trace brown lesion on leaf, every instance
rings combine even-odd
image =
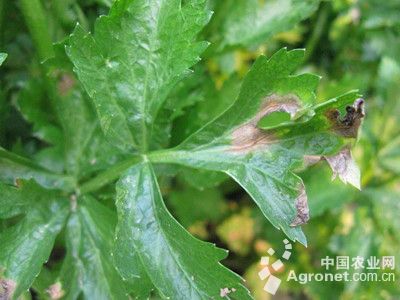
[[[309,213],[308,200],[305,189],[304,184],[301,184],[299,196],[296,199],[296,204],[295,202],[296,208],[296,215],[290,225],[292,227],[294,227],[307,223],[310,217],[309,218]]]
[[[345,184],[349,183],[355,187],[360,190],[361,189],[360,178],[360,172],[355,162],[352,157],[351,152],[349,147],[345,147],[338,153],[332,156],[326,156],[324,157],[327,161],[333,172],[332,179],[333,180],[338,176]]]
[[[24,183],[24,181],[19,178],[16,178],[14,182],[14,185],[18,188],[22,188]]]
[[[235,129],[232,134],[232,151],[239,152],[249,152],[260,148],[270,143],[275,141],[273,134],[265,131],[257,127],[258,122],[264,117],[274,112],[288,112],[292,117],[297,113],[300,108],[299,100],[297,96],[291,94],[283,96],[272,94],[263,100],[259,111],[251,120]]]
[[[58,81],[57,86],[58,91],[61,96],[65,96],[68,95],[71,90],[72,90],[76,83],[74,78],[73,75],[66,73],[62,73]]]
[[[326,160],[328,163],[333,173],[332,180],[333,180],[338,176],[342,182],[346,184],[349,183],[361,191],[360,177],[361,179],[360,171],[357,166],[357,165],[352,156],[351,152],[350,145],[347,145],[337,153],[333,155],[329,156],[305,155],[304,158],[304,167],[310,166],[322,160]]]
[[[57,283],[52,284],[46,291],[50,298],[50,299],[55,300],[61,299],[64,295],[65,293],[63,289],[62,288],[62,284],[59,282],[55,282]]]
[[[234,288],[230,289],[227,287],[223,288],[221,288],[220,291],[220,297],[223,298],[229,298],[228,294],[236,292],[236,289]]]
[[[358,130],[361,124],[362,119],[365,115],[364,108],[364,99],[360,98],[355,101],[353,105],[346,106],[346,112],[345,116],[341,119],[340,112],[336,109],[332,109],[328,110],[325,114],[331,124],[334,131],[338,134],[344,137],[351,138],[356,138],[358,134]]]
[[[12,298],[12,296],[16,288],[16,282],[10,279],[5,278],[1,278],[0,281],[0,299],[3,300],[11,300]]]
[[[305,155],[303,156],[304,162],[304,166],[302,167],[306,168],[310,166],[314,165],[320,161],[321,160],[321,156],[319,155]]]

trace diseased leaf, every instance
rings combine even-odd
[[[207,77],[207,74],[200,74],[197,82],[197,86],[192,86],[188,98],[194,98],[193,102],[196,103],[194,106],[187,108],[185,114],[177,118],[173,125],[171,141],[173,145],[177,145],[203,126],[217,117],[232,105],[238,95],[241,81],[234,75],[225,82],[221,89],[217,89],[211,79]],[[225,173],[203,170],[197,170],[190,168],[180,167],[178,177],[194,187],[201,190],[210,187],[218,186],[223,181],[227,180],[227,176]]]
[[[163,298],[180,299],[201,299],[218,298],[221,291],[227,288],[235,291],[228,295],[232,299],[252,299],[246,290],[242,285],[240,277],[236,275],[221,265],[219,261],[225,258],[227,254],[224,250],[217,248],[212,244],[200,241],[191,236],[170,214],[165,206],[160,193],[156,178],[151,166],[147,161],[133,167],[126,172],[117,184],[117,207],[119,217],[116,236],[116,249],[120,251],[115,251],[117,267],[125,269],[125,265],[130,257],[118,256],[119,252],[124,252],[128,249],[135,252],[136,260],[143,267],[145,272]],[[139,272],[133,274],[138,277]],[[136,272],[133,268],[130,272]],[[136,280],[142,280],[139,276]]]
[[[248,0],[228,0],[224,1],[218,1],[215,8],[216,14],[210,24],[210,28],[215,28],[210,38],[211,43],[216,45],[217,52],[226,48],[238,46],[253,46],[265,41],[273,35],[293,28],[298,22],[308,17],[318,8],[320,0],[276,0],[270,1]]]
[[[286,270],[320,273],[324,258],[340,255],[331,268],[342,266],[344,256],[349,257],[350,275],[364,270],[353,266],[353,259],[360,255],[367,273],[398,276],[398,270],[384,267],[384,258],[400,259],[399,223],[400,127],[400,34],[400,0],[334,0],[327,3],[315,0],[31,0],[0,1],[0,49],[11,54],[4,67],[5,54],[0,53],[0,145],[0,186],[0,300],[39,299],[183,299],[251,299],[245,284],[257,299],[271,299],[259,272],[271,270],[271,280],[285,276],[276,268],[282,257]],[[384,299],[400,295],[400,285],[382,279],[375,282],[309,282],[302,288],[291,279],[279,291],[281,298],[352,299]],[[368,108],[372,115],[360,135],[364,102],[356,92],[342,93],[358,87],[368,96]],[[307,47],[306,65],[302,64],[303,50],[280,50],[270,59],[258,55],[275,51],[283,43]],[[306,229],[311,247],[307,248],[287,242],[284,235],[307,244],[300,226],[312,219]],[[318,82],[318,76],[298,72],[317,69],[325,76],[316,105],[314,92]],[[360,173],[352,157],[363,165],[363,192],[341,184],[340,180],[360,188]],[[210,241],[226,244],[234,255],[192,237],[189,233]],[[53,48],[51,41],[64,38],[77,19],[80,23],[71,36]],[[318,162],[324,165],[325,174],[312,169],[308,176],[304,168]],[[247,282],[225,268],[222,263],[248,278]],[[377,269],[372,271],[375,258],[382,260]],[[354,140],[360,138],[361,146],[353,150]],[[199,39],[213,42],[205,54],[206,43]],[[212,9],[215,16],[206,27]],[[331,183],[331,173],[340,179]]]
[[[334,122],[341,122],[346,108],[354,102],[358,95],[354,93],[350,93],[316,106],[312,107],[314,100],[314,91],[319,79],[316,75],[304,74],[295,76],[291,74],[301,62],[304,50],[287,51],[282,49],[269,59],[262,56],[257,60],[243,82],[239,96],[231,107],[223,114],[199,130],[174,149],[149,154],[151,161],[177,163],[192,167],[225,172],[240,184],[250,195],[273,225],[281,229],[292,239],[306,244],[306,239],[300,228],[291,226],[306,222],[308,218],[306,200],[301,179],[293,173],[293,170],[303,164],[304,155],[334,155],[347,143],[344,138],[351,135],[347,134],[343,137],[331,121],[331,113],[336,112],[338,118]],[[292,116],[293,122],[279,126],[272,130],[261,130],[257,125],[262,118],[275,111],[287,112]],[[345,132],[356,132],[359,124],[357,117],[357,124],[348,124]],[[302,219],[300,223],[298,217]]]
[[[50,255],[56,236],[62,228],[68,212],[68,200],[59,196],[57,192],[46,190],[32,182],[21,182],[22,187],[16,188],[2,184],[0,187],[0,200],[1,204],[15,200],[18,208],[14,207],[10,212],[10,208],[1,208],[1,217],[9,217],[18,213],[24,213],[25,215],[20,222],[7,228],[0,233],[0,245],[2,245],[2,249],[0,253],[0,268],[2,272],[0,279],[1,284],[7,286],[5,299],[16,299],[31,285]]]
[[[100,18],[96,22],[94,35],[88,34],[78,25],[70,38],[70,45],[67,49],[68,54],[75,67],[76,72],[95,105],[103,129],[107,137],[114,143],[124,149],[139,149],[146,152],[151,146],[152,126],[161,107],[173,86],[188,72],[190,67],[199,60],[199,55],[208,45],[204,42],[196,42],[195,37],[208,20],[210,15],[205,9],[205,0],[188,1],[182,4],[179,0],[136,1],[124,0],[115,3],[111,9],[109,16]]]
[[[65,294],[65,299],[77,299],[80,294],[86,299],[126,299],[128,298],[123,281],[114,267],[111,254],[111,249],[116,219],[116,215],[111,211],[93,199],[88,196],[83,196],[77,200],[77,205],[74,212],[70,215],[67,226],[66,242],[67,246],[67,254],[61,271],[59,280],[54,283],[60,285]]]
[[[304,185],[303,183],[300,187],[299,195],[297,197],[295,202],[296,210],[296,214],[291,224],[289,225],[293,227],[301,225],[307,223],[309,219],[310,218],[309,213],[308,201]]]
[[[346,114],[341,119],[340,112],[336,109],[332,109],[326,112],[326,115],[334,131],[341,136],[349,138],[357,138],[360,125],[364,116],[364,100],[360,98],[355,101],[353,105],[346,106]]]
[[[327,156],[326,159],[328,163],[333,171],[332,181],[337,175],[345,183],[349,183],[355,187],[361,190],[360,176],[360,172],[358,168],[351,155],[350,149],[346,147],[339,152],[335,155],[331,156]]]

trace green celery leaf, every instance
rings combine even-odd
[[[122,279],[114,267],[111,254],[111,249],[116,221],[116,214],[89,196],[84,196],[77,199],[77,205],[74,212],[70,215],[67,226],[66,240],[67,254],[60,275],[58,282],[61,286],[66,299],[77,299],[81,292],[85,299],[128,299],[127,293]]]
[[[145,272],[163,298],[178,299],[202,299],[219,298],[221,291],[228,287],[231,293],[227,296],[231,299],[252,299],[242,284],[241,278],[218,263],[227,256],[227,252],[209,243],[200,241],[190,235],[169,213],[162,199],[154,172],[151,165],[147,161],[130,168],[122,177],[117,185],[117,206],[119,219],[117,227],[115,251],[116,262],[118,269],[125,269],[129,262],[123,252],[135,252],[134,262],[143,266]],[[141,270],[130,269],[134,276],[140,276]],[[137,265],[136,269],[141,266]]]
[[[367,188],[363,193],[370,199],[374,206],[374,212],[377,217],[377,220],[381,226],[388,230],[392,230],[395,235],[400,229],[400,218],[398,218],[398,213],[400,210],[400,203],[398,198],[399,192],[399,188],[387,186],[382,186],[378,188]]]
[[[264,214],[276,228],[280,228],[292,239],[306,244],[305,236],[299,227],[291,226],[300,210],[296,208],[296,202],[306,207],[306,199],[302,180],[292,171],[303,164],[304,155],[326,156],[336,154],[346,143],[342,135],[354,137],[356,125],[343,128],[339,120],[327,115],[334,113],[343,114],[346,106],[352,104],[358,95],[353,92],[327,102],[310,109],[314,101],[314,92],[319,80],[318,75],[304,74],[295,76],[290,75],[302,61],[304,50],[287,51],[283,48],[269,59],[263,56],[256,61],[244,80],[239,96],[231,107],[220,116],[203,127],[174,149],[150,153],[149,157],[152,162],[176,163],[191,167],[225,172],[238,182],[252,197]],[[258,121],[266,115],[275,111],[285,111],[294,116],[302,112],[309,112],[286,126],[280,126],[274,130],[264,131],[257,127]],[[343,181],[357,184],[357,176],[350,178],[345,176],[354,174],[339,174]],[[342,163],[351,163],[351,155],[338,154],[344,157]]]
[[[54,146],[62,140],[62,133],[56,122],[53,106],[51,105],[51,101],[47,98],[46,91],[46,84],[45,80],[34,78],[25,84],[18,96],[16,105],[18,109],[27,121],[33,124],[33,132],[34,136]]]
[[[343,255],[351,257],[362,257],[367,259],[371,256],[377,253],[379,235],[376,234],[376,230],[373,221],[369,216],[368,210],[364,207],[360,207],[353,212],[355,224],[364,224],[361,226],[352,226],[349,232],[338,232],[330,237],[329,247],[339,255]],[[354,299],[361,299],[366,297],[360,298],[353,294],[363,283],[360,281],[350,281],[344,281],[346,291],[348,292],[350,297],[354,295]],[[349,275],[352,276],[356,273],[361,273],[365,271],[358,268],[349,268]]]
[[[8,55],[5,53],[0,53],[0,67],[6,59]]]
[[[41,186],[51,189],[58,189],[68,191],[73,190],[76,184],[75,179],[72,177],[65,175],[56,174],[28,159],[7,151],[0,147],[0,180],[13,185],[18,178],[27,179],[35,179]]]
[[[75,71],[94,103],[103,129],[107,137],[115,144],[124,149],[133,149],[148,150],[152,134],[152,124],[172,88],[189,70],[199,59],[199,55],[206,47],[208,43],[195,41],[196,35],[208,21],[210,14],[205,8],[206,1],[202,0],[188,1],[183,4],[178,0],[136,1],[125,0],[115,2],[108,16],[99,18],[96,23],[94,35],[88,34],[78,25],[71,36],[67,52],[75,67]]]
[[[46,62],[52,83],[53,99],[52,103],[57,119],[58,125],[62,130],[64,138],[58,140],[58,145],[63,147],[65,169],[68,174],[77,178],[86,177],[95,172],[106,169],[114,164],[124,156],[115,145],[110,144],[106,139],[101,129],[99,120],[96,115],[95,110],[88,96],[75,77],[72,70],[73,66],[65,52],[65,42],[54,45],[55,57]]]
[[[0,234],[0,244],[2,247],[0,254],[0,267],[1,271],[0,278],[5,295],[5,299],[16,299],[31,286],[34,280],[39,273],[43,265],[48,259],[54,243],[55,238],[62,228],[68,213],[68,200],[60,196],[54,191],[46,190],[35,183],[31,181],[21,181],[22,187],[16,188],[2,184],[0,186],[0,194],[1,212],[0,216],[5,217],[9,217],[18,213],[24,213],[25,215],[19,222],[3,230]],[[12,208],[7,208],[8,203],[15,201]]]
[[[271,113],[265,117],[261,119],[259,123],[258,122],[258,127],[265,129],[265,130],[272,129],[278,126],[278,125],[290,123],[291,118],[289,113],[285,112],[276,111]]]
[[[218,3],[215,8],[216,13],[208,29],[211,31],[210,41],[215,45],[217,51],[221,51],[227,48],[241,46],[247,47],[257,45],[265,41],[273,35],[277,33],[292,29],[295,25],[315,12],[319,5],[320,0],[274,0],[270,1],[248,0],[225,0]]]
[[[217,89],[214,83],[204,71],[192,79],[197,79],[193,84],[187,84],[188,80],[183,81],[184,86],[179,93],[173,94],[177,98],[186,99],[186,101],[175,99],[171,103],[171,107],[176,107],[175,103],[179,103],[191,101],[194,105],[187,108],[184,114],[178,114],[176,110],[178,117],[173,124],[171,141],[172,145],[177,145],[200,128],[205,124],[211,121],[224,112],[235,100],[239,92],[240,84],[239,78],[235,76],[230,77],[224,84],[221,89]],[[181,167],[178,176],[183,180],[194,187],[201,189],[218,185],[227,178],[227,175],[220,172],[216,172],[204,170],[197,170],[189,168]]]
[[[40,202],[43,195],[41,193],[45,190],[39,187],[37,183],[32,180],[27,181],[23,180],[24,181],[18,181],[19,186],[22,182],[22,187],[16,187],[2,183],[0,181],[0,219],[5,219],[13,217],[25,213],[29,210],[28,206],[35,203]]]
[[[352,201],[357,193],[357,190],[345,185],[338,181],[332,181],[330,172],[327,166],[316,166],[309,169],[304,173],[301,174],[302,179],[303,178],[309,200],[310,214],[312,218],[317,217],[327,211],[331,211],[342,210],[345,203]]]
[[[57,276],[57,273],[53,270],[49,269],[45,265],[40,272],[38,276],[33,283],[31,288],[38,294],[38,298],[40,299],[44,299],[48,300],[49,298],[49,288],[52,284],[52,283]],[[54,286],[52,289],[54,291]],[[54,295],[54,292],[52,294]]]
[[[400,136],[398,136],[398,137],[394,139],[386,145],[381,149],[378,155],[379,164],[384,167],[384,168],[393,172],[397,175],[399,175],[400,173]]]
[[[72,65],[65,52],[65,43],[55,44],[54,50],[56,55],[45,63],[49,76],[46,81],[34,79],[27,83],[25,87],[19,95],[17,105],[26,120],[32,123],[35,136],[52,145],[37,152],[33,158],[37,163],[59,173],[64,171],[69,175],[78,179],[89,176],[95,172],[106,169],[113,165],[125,156],[118,148],[107,141],[101,128],[93,106],[88,96],[75,77],[72,71]],[[39,178],[34,178],[39,182]]]
[[[80,87],[73,74],[64,70],[57,70],[63,74],[58,76],[59,86],[66,82],[70,84],[69,90],[61,92],[55,105],[59,121],[63,131],[64,137],[63,143],[64,145],[64,153],[65,166],[67,173],[78,178],[87,176],[97,171],[106,169],[115,164],[118,160],[123,158],[124,156],[118,148],[108,142],[105,137],[101,129],[97,118],[85,92]]]
[[[197,103],[204,100],[204,91],[207,90],[208,84],[211,80],[206,76],[204,68],[200,67],[196,66],[194,72],[181,81],[173,88],[165,102],[165,103],[157,117],[153,126],[153,134],[152,139],[155,144],[162,146],[168,147],[173,140],[171,140],[173,134],[181,128],[179,124],[177,125],[172,122],[188,114],[187,113],[188,108],[192,107]],[[183,127],[189,127],[190,123],[185,123]],[[207,80],[207,85],[204,84]]]
[[[211,188],[218,186],[229,178],[226,174],[221,172],[217,172],[199,169],[189,168],[183,166],[179,166],[179,171],[177,177],[179,181],[197,189],[198,190],[202,191],[206,189]]]
[[[207,74],[203,74],[197,82],[198,86],[193,87],[189,97],[197,98],[195,105],[187,109],[186,113],[178,118],[174,124],[174,127],[172,133],[172,141],[173,145],[177,145],[203,126],[217,117],[233,104],[239,93],[240,85],[240,80],[235,76],[230,77],[224,84],[220,90],[216,88],[215,84]]]
[[[380,106],[372,108],[370,108],[382,112],[368,123],[370,126],[376,137],[381,143],[380,148],[377,154],[377,159],[380,166],[396,174],[400,174],[400,131],[399,127],[400,119],[400,105],[398,100],[398,96],[400,92],[400,88],[398,83],[400,79],[400,66],[399,62],[388,57],[383,57],[380,63],[378,72],[377,87],[378,94],[381,101]],[[368,139],[364,142],[368,145]]]
[[[187,228],[197,222],[206,221],[216,222],[221,219],[228,210],[227,204],[220,190],[216,188],[210,188],[203,190],[199,190],[189,187],[184,187],[186,188],[173,191],[169,194],[168,202],[182,225]]]

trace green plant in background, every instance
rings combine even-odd
[[[120,299],[131,298],[208,299],[212,298],[249,299],[264,299],[261,282],[255,278],[258,258],[273,244],[281,243],[284,236],[277,228],[297,244],[293,261],[286,267],[301,271],[317,270],[315,260],[326,255],[349,255],[392,254],[400,252],[397,233],[399,151],[398,106],[400,70],[397,49],[382,47],[388,40],[399,41],[398,4],[389,2],[374,9],[374,1],[320,3],[316,1],[164,1],[120,0],[112,4],[106,1],[23,1],[16,3],[1,2],[1,50],[9,55],[3,66],[0,119],[0,204],[0,295],[6,299],[38,297],[45,299]],[[302,286],[286,282],[281,291],[296,297],[304,294],[314,299],[361,298],[372,299],[390,297],[398,292],[394,284],[318,283]],[[344,182],[360,188],[360,174],[349,150],[357,140],[355,155],[362,168],[361,192],[337,182],[330,182],[331,171]],[[362,134],[358,135],[364,104],[355,88],[361,88],[369,108]],[[7,15],[14,22],[25,20],[28,29],[6,26]],[[301,68],[304,62],[315,72],[327,75],[318,87],[320,78]],[[311,52],[282,48],[282,42],[296,48],[307,45]],[[227,246],[234,253],[226,259],[228,253],[211,243]],[[309,30],[308,40],[303,43],[303,33]],[[355,38],[349,42],[342,39],[346,34]],[[94,18],[111,7],[108,15]],[[245,277],[246,283],[226,265]],[[305,169],[319,160],[327,161]],[[212,242],[203,242],[192,235]]]

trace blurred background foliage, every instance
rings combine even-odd
[[[352,151],[362,172],[362,192],[344,185],[337,180],[331,181],[332,174],[325,163],[319,163],[300,174],[304,181],[309,198],[311,221],[303,227],[308,239],[308,249],[296,243],[291,258],[282,272],[286,273],[291,269],[301,272],[321,272],[320,259],[328,255],[370,256],[395,255],[397,264],[397,282],[315,282],[304,285],[284,281],[276,299],[400,299],[399,271],[400,251],[400,134],[400,2],[396,0],[335,0],[329,1],[297,0],[213,0],[208,3],[214,13],[213,18],[202,34],[211,44],[190,76],[177,86],[171,97],[179,100],[179,107],[167,105],[163,113],[174,121],[172,126],[166,126],[164,136],[160,137],[165,145],[173,146],[222,112],[236,98],[242,78],[256,57],[261,54],[270,55],[283,46],[290,48],[306,48],[306,57],[301,72],[311,72],[322,76],[316,95],[317,101],[322,101],[353,89],[359,89],[366,99],[366,116],[359,139]],[[257,275],[260,268],[259,262],[270,246],[280,252],[284,235],[270,225],[243,190],[224,174],[160,166],[158,170],[163,194],[174,216],[193,234],[230,250],[230,255],[223,263],[246,278],[248,286],[258,299],[270,299]],[[44,69],[40,63],[45,52],[32,38],[24,17],[22,1],[0,0],[0,51],[10,54],[1,69],[0,110],[0,146],[23,156],[33,158],[42,165],[63,170],[57,150],[49,147],[52,139],[56,139],[61,125],[52,111],[50,97],[45,91]],[[56,43],[66,38],[77,22],[91,30],[96,16],[107,13],[113,0],[42,0],[41,4],[51,40]],[[62,235],[58,240],[50,260],[36,281],[32,292],[35,297],[46,298],[45,290],[59,268],[64,248]],[[112,208],[113,188],[105,188],[99,197]]]

